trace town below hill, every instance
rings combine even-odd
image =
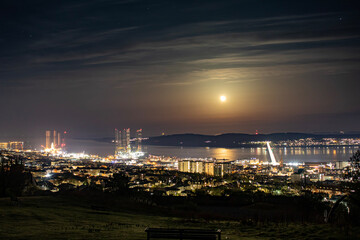
[[[258,147],[263,146],[268,141],[270,141],[273,147],[284,146],[294,147],[329,146],[360,146],[360,133],[357,132],[353,133],[321,133],[317,134],[307,133],[296,133],[291,132],[287,133],[255,134],[233,133],[228,133],[216,135],[206,135],[189,133],[157,136],[142,139],[142,144],[146,145],[169,146],[200,147],[225,147],[229,148],[250,147]],[[106,137],[102,138],[90,139],[99,142],[107,142],[111,143],[115,140],[111,137]]]
[[[318,146],[339,145],[343,146],[352,145],[360,145],[360,134],[319,134],[297,133],[283,133],[261,134],[253,134],[229,133],[228,134],[214,135],[186,134],[180,134],[151,137],[143,141],[143,144],[151,145],[170,146],[208,147],[254,147],[263,145],[267,141],[273,142],[273,146]]]

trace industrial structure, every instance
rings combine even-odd
[[[115,141],[114,139],[115,147],[115,156],[122,158],[136,158],[143,155],[142,150],[141,144],[142,134],[142,129],[137,129],[136,134],[134,141],[136,142],[136,147],[135,145],[132,149],[131,142],[131,135],[130,128],[126,128],[121,130],[115,129]]]
[[[60,149],[64,147],[65,145],[65,139],[63,138],[60,137],[62,137],[60,132],[55,131],[57,130],[50,131],[52,130],[47,130],[45,136],[46,134],[45,145],[45,150],[52,149]],[[66,132],[64,132],[64,138],[65,136]]]
[[[46,133],[46,143],[45,147],[46,149],[50,149],[51,147],[51,142],[52,144],[51,137],[51,131],[47,130]]]
[[[130,139],[130,128],[129,128],[121,130],[115,129],[115,155],[117,155],[121,153],[127,153],[131,152]]]
[[[136,132],[136,138],[137,148],[137,152],[142,152],[142,147],[141,143],[142,139],[142,129],[138,129]]]

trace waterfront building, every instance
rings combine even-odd
[[[218,162],[214,161],[194,160],[182,160],[178,161],[178,170],[181,172],[198,173],[203,174],[203,173],[210,176],[223,176],[231,173],[232,171],[232,163],[230,162]]]
[[[231,163],[227,162],[219,162],[221,163],[216,163],[214,166],[214,176],[219,176],[223,177],[224,175],[231,174],[232,170],[232,166]]]
[[[196,170],[196,161],[190,161],[190,172],[193,173],[197,173]]]
[[[12,142],[0,142],[0,149],[4,149],[19,150],[23,150],[23,148],[24,142],[18,141],[14,141]]]
[[[195,160],[183,160],[178,162],[178,167],[179,171],[183,172],[196,173],[204,173],[204,163],[203,161]]]
[[[195,167],[195,172],[198,173],[204,173],[204,162],[202,161],[196,161],[195,164],[196,162]]]
[[[16,142],[9,142],[9,147],[7,148],[14,150],[23,150],[23,148],[24,142],[18,141],[14,141]]]
[[[0,149],[8,149],[8,142],[0,142]]]
[[[191,162],[189,160],[185,160],[183,161],[179,161],[178,165],[180,173],[181,172],[188,172],[192,171],[190,170],[191,168],[191,164],[190,166]]]
[[[215,166],[214,162],[205,162],[205,174],[207,175],[214,176],[214,164]]]
[[[335,163],[335,169],[337,169],[341,170],[349,166],[350,166],[350,162],[346,161],[338,161],[336,162]]]

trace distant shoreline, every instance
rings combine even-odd
[[[214,146],[198,145],[164,145],[158,144],[144,143],[141,145],[145,146],[149,146],[170,147],[180,147],[201,148],[227,148],[231,149],[252,148],[266,148],[266,146],[261,144],[255,145],[246,144],[238,146],[226,146],[218,145]],[[305,146],[271,146],[274,148],[321,148],[332,147],[330,148],[337,147],[359,147],[360,149],[360,145],[309,145]],[[113,142],[104,140],[103,138],[99,139],[78,138],[74,138],[73,140],[76,140],[91,141],[104,143],[113,144]]]
[[[221,148],[253,148],[264,147],[263,143],[255,143],[260,142],[270,141],[276,143],[271,146],[275,148],[292,147],[302,148],[315,147],[360,147],[360,134],[356,133],[348,134],[319,134],[297,133],[282,133],[260,134],[227,133],[228,134],[212,135],[190,134],[178,134],[150,137],[142,141],[142,145],[157,146],[180,147],[198,147]],[[291,141],[298,141],[302,139],[303,140],[313,139],[314,142],[322,142],[325,144],[311,144],[311,140],[307,145],[300,146],[276,145],[282,142]],[[114,139],[111,137],[105,137],[103,138],[74,138],[74,140],[86,140],[112,144]],[[355,144],[348,143],[330,144],[326,144],[325,139],[331,139],[331,138],[341,142],[350,139],[359,142]]]
[[[146,144],[142,144],[145,146],[150,146],[169,147],[182,147],[201,148],[227,148],[232,149],[251,148],[266,148],[266,146],[265,145],[251,146],[247,145],[235,147],[229,146],[198,146],[178,145],[166,145]],[[360,149],[360,145],[328,145],[324,146],[318,145],[310,145],[308,146],[272,146],[272,148],[314,148],[341,147],[359,147]]]

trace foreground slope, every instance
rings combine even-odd
[[[109,210],[94,206],[88,201],[80,199],[67,197],[31,197],[21,198],[20,203],[18,204],[11,203],[9,199],[0,199],[0,239],[145,239],[144,228],[149,227],[192,228],[218,228],[222,229],[224,239],[335,239],[355,239],[360,236],[360,232],[358,228],[345,229],[335,228],[330,225],[282,223],[264,223],[260,225],[253,224],[250,222],[224,221],[207,221],[200,219],[186,219],[150,213],[141,209],[138,211],[123,209],[119,206],[113,206],[118,210]]]

